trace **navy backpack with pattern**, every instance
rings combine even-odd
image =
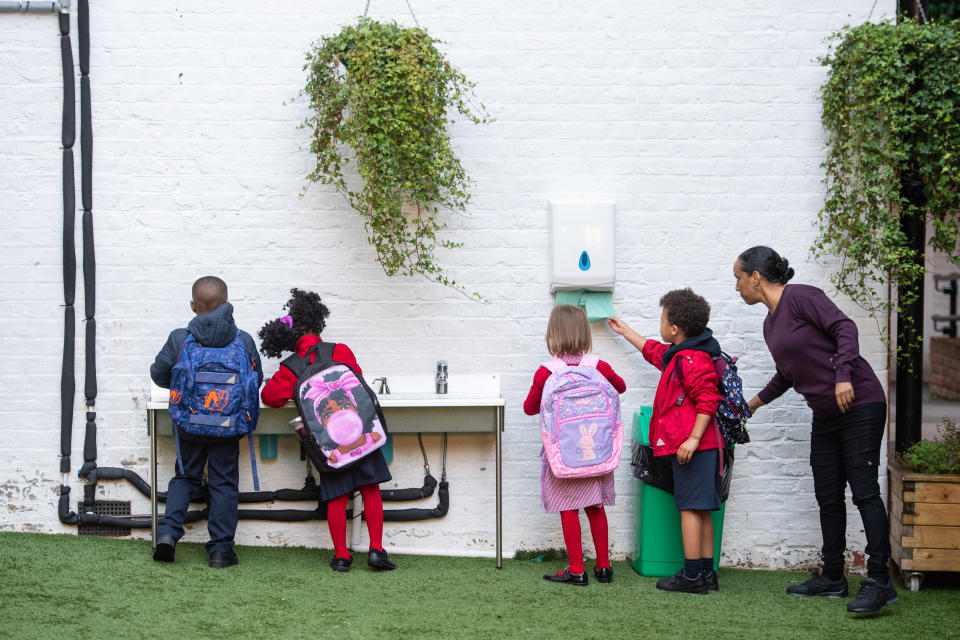
[[[742,393],[742,382],[736,367],[737,359],[721,351],[720,355],[711,355],[719,381],[719,387],[722,397],[717,409],[715,416],[726,447],[730,447],[736,444],[747,444],[750,440],[745,423],[752,416],[749,406]],[[683,375],[681,365],[682,360],[677,363],[676,372],[678,381],[683,385]]]
[[[173,422],[177,447],[178,467],[183,474],[177,426],[186,433],[198,436],[220,438],[234,438],[251,433],[256,427],[259,415],[259,379],[255,359],[245,347],[239,329],[233,340],[223,347],[210,347],[200,344],[191,333],[184,342],[171,372],[169,403],[169,413]],[[255,489],[259,490],[251,438],[250,445]]]

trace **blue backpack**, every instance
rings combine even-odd
[[[238,330],[233,340],[223,347],[209,347],[201,345],[191,333],[184,342],[171,372],[169,411],[173,423],[177,450],[178,469],[183,473],[178,434],[179,429],[193,435],[208,437],[231,438],[248,434],[255,430],[259,415],[259,379],[254,358],[244,346]],[[252,439],[248,437],[255,490],[259,490]]]
[[[726,447],[731,447],[736,444],[745,444],[751,441],[745,424],[752,414],[742,392],[742,382],[736,367],[737,358],[722,352],[720,354],[711,356],[719,381],[719,390],[722,396],[715,415],[718,426]],[[677,380],[683,385],[683,374],[680,360],[677,364],[676,369]]]

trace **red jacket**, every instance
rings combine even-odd
[[[702,351],[684,350],[676,353],[664,371],[661,358],[670,345],[648,339],[641,351],[644,358],[663,372],[659,381],[655,395],[649,438],[656,456],[675,454],[680,445],[692,434],[697,414],[715,415],[720,400],[719,381],[710,355]],[[714,418],[704,433],[697,450],[719,449],[719,429]],[[676,367],[682,358],[683,385],[677,380]],[[682,396],[683,400],[679,407],[677,403]]]
[[[267,381],[261,392],[261,398],[264,404],[275,408],[282,406],[293,397],[297,380],[297,376],[288,367],[281,365],[275,375]],[[333,353],[333,360],[351,366],[359,375],[363,374],[351,350],[344,344],[338,343],[335,347]],[[296,347],[296,354],[305,356],[309,348],[321,342],[320,336],[307,334],[301,337],[298,341]],[[313,363],[312,355],[309,363]]]
[[[544,385],[551,374],[549,370],[542,365],[535,373],[533,383],[526,399],[523,405],[524,412],[528,415],[534,415],[539,414]],[[618,393],[622,394],[626,389],[626,385],[622,378],[615,373],[610,365],[604,361],[599,360],[597,366],[597,370],[608,380]]]

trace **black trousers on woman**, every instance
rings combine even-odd
[[[886,420],[886,404],[879,402],[853,407],[844,414],[827,420],[814,420],[811,438],[811,462],[816,497],[819,507],[823,541],[822,554],[824,574],[835,579],[842,575],[844,563],[846,520],[845,488],[849,483],[854,503],[859,509],[867,540],[866,551],[869,557],[867,567],[869,576],[884,581],[889,575],[887,563],[890,555],[889,526],[886,508],[881,496],[878,478],[883,433]]]

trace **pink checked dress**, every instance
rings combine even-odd
[[[555,477],[544,457],[544,450],[542,446],[540,451],[541,467],[540,481],[543,508],[547,512],[558,512],[578,509],[595,505],[611,506],[615,504],[615,494],[613,472],[598,476],[587,478],[559,479]],[[569,365],[575,365],[580,362],[582,355],[561,354],[560,358]],[[624,382],[617,377],[622,386]],[[612,379],[611,383],[617,386]]]

